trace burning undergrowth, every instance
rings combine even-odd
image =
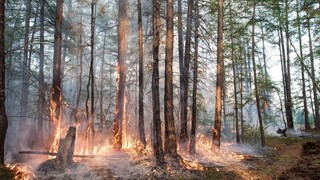
[[[92,154],[88,154],[83,148],[81,137],[76,139],[74,162],[65,168],[61,168],[60,164],[56,158],[48,160],[48,156],[40,156],[43,158],[41,163],[27,162],[24,164],[31,164],[36,179],[124,179],[182,179],[207,179],[205,171],[212,169],[216,171],[232,165],[242,165],[242,161],[247,158],[261,158],[260,153],[253,149],[257,147],[240,146],[230,143],[222,143],[221,151],[211,151],[211,142],[208,137],[199,134],[197,138],[197,146],[196,144],[197,153],[191,156],[188,152],[179,150],[179,158],[167,156],[165,159],[165,163],[162,167],[158,167],[153,156],[152,148],[148,145],[144,150],[143,144],[131,137],[126,137],[121,150],[115,150],[107,140],[104,145],[94,146]],[[38,159],[39,155],[27,155],[28,159]]]

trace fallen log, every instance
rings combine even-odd
[[[49,152],[33,151],[20,151],[17,153],[22,154],[26,154],[41,155],[45,155],[56,156],[59,154],[57,153]],[[93,158],[97,156],[93,155],[80,155],[74,154],[73,157],[82,158]]]

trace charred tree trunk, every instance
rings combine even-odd
[[[50,135],[51,137],[49,142],[51,145],[50,151],[57,151],[57,146],[59,138],[60,137],[54,136],[58,134],[60,134],[61,112],[61,104],[62,100],[61,91],[61,56],[62,34],[61,28],[62,24],[63,1],[63,0],[57,0],[56,11],[55,27],[54,44],[54,61],[53,76],[52,91],[52,95],[50,103],[50,113],[51,123],[53,130]]]
[[[8,121],[6,113],[5,102],[5,35],[4,37],[5,31],[5,0],[0,0],[0,166],[4,166],[4,150],[6,135],[7,130],[8,126]]]
[[[177,155],[177,148],[176,139],[175,128],[173,110],[173,72],[172,68],[173,58],[173,0],[167,0],[167,16],[166,21],[167,25],[166,38],[166,45],[165,68],[165,86],[164,105],[165,127],[165,153],[168,154],[175,156]]]
[[[153,61],[152,82],[152,92],[153,114],[153,132],[154,136],[153,139],[154,155],[156,159],[156,161],[158,165],[162,165],[164,162],[164,156],[162,140],[161,124],[160,113],[159,87],[159,56],[160,36],[161,18],[160,14],[161,2],[160,0],[153,0],[153,5],[152,3],[153,9]]]
[[[126,71],[126,60],[127,38],[127,32],[126,32],[128,27],[127,8],[127,0],[119,0],[119,14],[118,35],[118,59],[117,70],[118,74],[117,83],[117,89],[116,106],[116,110],[114,122],[113,133],[113,140],[114,140],[113,144],[114,148],[119,149],[122,147],[122,138],[121,127],[123,118],[124,108],[125,85]]]
[[[184,92],[183,94],[184,88],[183,78],[184,72],[184,63],[183,46],[184,46],[183,39],[182,21],[182,9],[181,0],[178,0],[178,42],[179,60],[179,71],[180,75],[179,75],[180,95],[180,101],[179,105],[180,113],[180,123],[181,123],[180,127],[180,131],[181,131],[182,123],[182,112],[183,108],[182,106],[183,102],[183,98]],[[181,135],[181,132],[180,133]]]
[[[191,126],[191,130],[189,146],[189,153],[191,154],[195,154],[196,152],[196,134],[197,114],[197,95],[198,75],[198,48],[199,24],[199,5],[198,1],[200,0],[195,0],[195,6],[194,4],[195,10],[195,42],[194,59],[193,78],[193,86],[192,105],[192,113]]]
[[[223,58],[224,60],[223,51],[223,6],[224,0],[219,0],[218,3],[218,31],[217,52],[217,75],[216,86],[215,111],[214,128],[212,129],[213,133],[212,144],[212,148],[215,149],[217,148],[220,149],[221,127],[222,111],[222,93],[224,88],[223,81]]]
[[[143,52],[143,36],[142,19],[142,15],[141,0],[138,0],[138,23],[139,47],[139,133],[140,141],[143,145],[145,149],[146,147],[146,139],[145,135],[144,118],[144,112],[143,97],[144,91],[143,93],[144,79],[144,71]]]

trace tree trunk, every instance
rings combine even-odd
[[[39,71],[38,80],[39,78],[38,93],[39,96],[38,101],[38,131],[39,145],[42,146],[44,142],[42,141],[44,140],[43,137],[44,136],[43,131],[44,123],[43,123],[45,115],[44,113],[45,109],[46,102],[45,101],[46,88],[44,82],[44,35],[44,20],[45,16],[44,9],[44,0],[40,0],[40,48],[39,67]]]
[[[183,45],[183,39],[182,20],[182,7],[181,0],[178,0],[178,42],[179,60],[179,75],[180,95],[180,101],[179,105],[180,115],[180,124],[181,122],[180,129],[180,135],[181,133],[183,119],[182,121],[182,113],[184,101],[183,95],[184,97],[184,84],[183,80],[184,72],[184,64]]]
[[[160,14],[161,2],[160,0],[153,0],[153,62],[152,83],[152,92],[153,114],[153,129],[154,135],[153,139],[154,155],[156,159],[156,161],[158,165],[162,165],[164,162],[164,156],[162,140],[161,124],[160,113],[159,89],[159,56],[160,36],[161,18]]]
[[[51,143],[50,151],[52,151],[56,152],[58,148],[58,142],[60,137],[60,133],[61,129],[60,130],[61,116],[61,104],[62,100],[61,91],[61,56],[62,34],[61,28],[62,24],[63,2],[63,0],[57,0],[56,11],[55,27],[54,44],[54,61],[53,76],[52,91],[52,95],[50,103],[50,111],[51,125],[53,129],[53,133],[51,130],[51,137],[49,143]]]
[[[127,0],[119,0],[119,14],[118,19],[119,17],[118,32],[118,56],[117,73],[118,71],[117,85],[116,110],[114,122],[113,133],[113,141],[114,139],[113,145],[116,149],[120,149],[122,146],[122,138],[121,127],[123,118],[124,106],[124,99],[126,71],[126,60],[127,38],[127,32],[126,32],[128,27],[127,8]]]
[[[223,51],[223,5],[224,1],[223,0],[219,0],[218,3],[218,30],[217,51],[217,71],[216,90],[215,115],[214,128],[212,129],[213,133],[212,144],[212,148],[215,149],[217,148],[220,149],[221,127],[222,111],[222,93],[224,88],[223,81],[223,58],[224,60]]]
[[[198,75],[198,46],[199,26],[199,5],[198,1],[200,0],[195,0],[195,6],[194,4],[195,10],[195,42],[194,59],[193,78],[193,86],[192,105],[192,113],[191,126],[191,130],[189,146],[189,153],[191,154],[195,154],[196,152],[196,133],[197,113],[197,95]]]
[[[236,65],[234,51],[235,51],[234,48],[235,45],[234,40],[234,36],[233,29],[234,29],[232,20],[233,18],[233,16],[231,8],[231,3],[229,6],[230,15],[229,20],[230,18],[230,22],[229,22],[231,27],[230,32],[231,30],[231,58],[232,62],[233,78],[234,103],[235,120],[236,132],[236,141],[239,145],[240,143],[240,139],[239,126],[238,109],[238,105],[237,88],[237,80],[236,69]]]
[[[290,53],[289,32],[290,34],[288,24],[289,24],[288,15],[289,8],[288,5],[288,0],[286,0],[285,3],[286,7],[285,8],[286,16],[285,21],[285,25],[286,43],[286,48],[287,56],[286,61],[287,59],[286,68],[286,77],[285,75],[286,91],[287,100],[286,111],[287,121],[288,129],[294,129],[293,119],[292,112],[292,108],[293,104],[291,94],[291,85],[290,60]]]
[[[304,108],[303,113],[304,111],[305,130],[310,130],[311,127],[310,126],[308,114],[307,98],[306,95],[306,88],[305,75],[303,63],[304,59],[303,50],[302,41],[301,24],[300,20],[300,16],[299,9],[300,11],[300,6],[298,5],[296,9],[297,19],[298,28],[298,32],[300,55],[300,66],[301,70],[302,84],[302,95]],[[296,0],[296,3],[299,4],[298,0]]]
[[[139,135],[140,141],[143,145],[145,149],[146,147],[146,139],[145,135],[144,118],[144,112],[143,97],[144,91],[143,93],[144,79],[144,71],[143,52],[143,34],[142,21],[142,17],[141,0],[138,0],[138,24],[138,33],[139,37],[138,41],[139,47]]]
[[[5,31],[5,0],[0,0],[0,166],[4,166],[4,150],[6,135],[7,130],[8,126],[8,121],[6,113],[5,104],[5,35],[4,37]]]
[[[314,106],[315,115],[314,119],[315,129],[320,130],[320,121],[319,108],[319,104],[317,91],[316,84],[314,63],[313,46],[312,42],[310,22],[310,18],[308,18],[307,21],[308,34],[309,42],[309,51],[310,55],[311,69],[312,88],[313,92]]]
[[[165,86],[164,105],[165,127],[165,154],[169,154],[175,156],[177,155],[177,149],[175,129],[173,110],[174,109],[173,104],[173,72],[172,68],[173,58],[173,7],[173,0],[167,0],[167,16],[166,21],[167,25],[166,38],[166,44],[165,67]]]
[[[263,122],[261,112],[260,101],[260,97],[258,83],[256,66],[255,57],[255,23],[256,13],[255,15],[256,5],[254,0],[253,5],[253,14],[252,21],[253,19],[252,30],[252,59],[253,65],[254,81],[255,91],[256,103],[257,107],[259,124],[260,130],[261,145],[264,146],[265,146],[265,140],[264,133]]]
[[[187,24],[186,36],[185,53],[184,59],[183,74],[183,81],[182,92],[183,96],[181,99],[181,115],[180,144],[182,150],[186,145],[188,138],[188,112],[188,93],[189,69],[189,65],[191,53],[190,51],[191,49],[191,30],[192,30],[191,26],[192,20],[192,16],[193,0],[188,0]]]

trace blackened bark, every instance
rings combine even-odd
[[[164,156],[162,140],[161,124],[160,113],[159,87],[159,57],[160,35],[160,29],[161,25],[160,12],[161,1],[159,0],[153,0],[153,55],[153,62],[152,83],[152,92],[153,114],[153,127],[154,135],[153,139],[154,155],[156,159],[157,164],[160,165],[164,163]]]
[[[143,75],[144,77],[143,58],[143,34],[142,21],[142,17],[141,0],[138,0],[137,9],[138,7],[138,25],[139,43],[138,41],[139,47],[139,136],[140,140],[144,147],[145,149],[146,147],[145,129],[144,124],[144,115],[143,96],[144,91],[143,93],[144,80]]]
[[[114,135],[113,140],[114,140],[113,145],[116,149],[120,149],[122,146],[122,134],[121,129],[124,110],[125,83],[126,73],[126,59],[127,37],[127,32],[126,32],[128,27],[127,10],[127,0],[120,0],[119,3],[119,14],[118,35],[118,59],[117,70],[118,74],[117,83],[117,87],[116,108],[116,112],[114,122],[113,137]]]
[[[6,135],[7,130],[8,126],[8,121],[6,113],[5,104],[5,35],[4,37],[5,29],[5,0],[0,0],[0,166],[4,166],[4,150]]]
[[[223,81],[223,57],[224,59],[223,52],[223,5],[224,1],[223,0],[219,0],[218,3],[218,31],[217,52],[217,71],[216,90],[216,94],[215,111],[214,128],[211,130],[213,131],[212,146],[213,149],[218,148],[219,150],[220,146],[221,130],[222,108],[222,93],[224,88]]]

